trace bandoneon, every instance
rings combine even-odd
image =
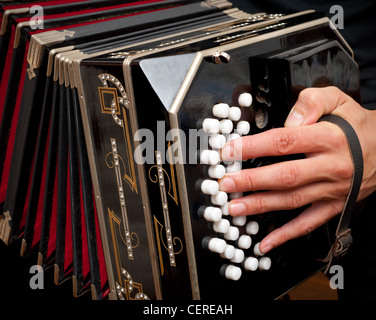
[[[330,223],[303,237],[291,241],[263,256],[257,246],[266,234],[290,220],[304,209],[233,218],[228,213],[228,202],[243,194],[227,194],[218,190],[218,180],[226,173],[292,159],[292,157],[260,158],[223,163],[219,151],[227,141],[282,126],[301,90],[310,87],[336,86],[359,102],[358,69],[349,46],[323,14],[310,10],[287,15],[275,13],[247,13],[233,7],[231,3],[223,0],[203,1],[156,0],[134,1],[54,1],[2,2],[1,57],[0,198],[0,237],[7,244],[19,242],[22,257],[37,253],[37,264],[44,268],[53,265],[56,285],[72,278],[73,294],[79,296],[90,290],[93,299],[181,299],[240,298],[276,299],[327,265],[325,258],[333,243]],[[42,17],[36,16],[37,9],[44,13]]]

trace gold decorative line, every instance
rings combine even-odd
[[[175,175],[173,158],[172,151],[170,147],[171,145],[171,141],[169,141],[168,146],[168,154],[170,166],[171,180],[170,182],[172,187],[172,195],[169,188],[169,193],[170,195],[177,205],[179,205],[178,202],[178,196],[177,192],[176,179]]]
[[[99,91],[101,105],[102,109],[102,113],[104,113],[111,114],[112,110],[112,108],[111,107],[107,107],[105,102],[104,97],[106,95],[112,95],[114,100],[116,101],[118,99],[117,90],[116,88],[108,87],[107,85],[103,87],[98,87],[98,91]],[[120,112],[119,108],[118,110],[117,108],[116,113],[119,114]]]
[[[125,104],[128,100],[125,90],[123,86],[119,80],[115,77],[109,74],[103,73],[105,74],[102,74],[98,75],[98,77],[101,81],[104,86],[107,87],[108,87],[108,83],[107,82],[109,81],[115,85],[118,89],[119,90],[123,100],[126,100],[121,102]]]
[[[177,191],[176,178],[172,153],[171,147],[170,149],[171,142],[169,142],[168,145],[168,153],[167,155],[169,159],[170,167],[171,179],[168,173],[163,167],[161,168],[166,177],[168,181],[168,188],[166,182],[165,184],[165,188],[167,188],[167,193],[173,200],[178,206],[180,204],[179,203]],[[152,165],[154,166],[151,166],[148,173],[149,177],[149,178],[153,183],[157,183],[158,181],[158,175],[159,169],[157,165]],[[157,169],[157,175],[152,176],[152,171],[153,169]]]
[[[118,277],[118,281],[116,281],[116,291],[118,296],[120,300],[125,300],[125,298],[129,300],[149,300],[148,296],[143,293],[142,284],[134,282],[131,276],[122,266],[121,261],[121,257],[118,245],[118,241],[116,229],[116,225],[120,230],[121,219],[115,215],[113,211],[107,208],[109,217],[109,222],[112,239],[114,253],[115,263],[117,271]],[[138,292],[132,298],[131,294],[133,291]],[[124,287],[119,284],[119,281],[121,284],[124,280]]]
[[[111,88],[106,86],[104,87],[99,87],[98,89],[99,93],[102,112],[104,114],[111,114],[116,124],[120,126],[121,127],[123,127],[123,122],[118,116],[120,113],[120,107],[119,105],[120,99],[117,94],[117,89],[115,88]],[[110,107],[106,106],[104,95],[111,95],[114,97],[112,98]]]
[[[121,280],[121,267],[120,254],[118,246],[118,242],[115,229],[115,225],[116,223],[119,227],[120,226],[121,220],[117,217],[113,211],[108,208],[107,207],[109,217],[109,221],[110,229],[112,237],[113,247],[115,258],[115,263],[118,275],[118,278],[120,282]]]
[[[103,88],[98,88],[99,92],[101,107],[103,113],[111,114],[114,120],[117,125],[123,128],[123,132],[125,144],[127,159],[127,170],[125,170],[124,179],[129,184],[133,191],[138,192],[134,162],[131,145],[131,141],[130,129],[128,125],[128,120],[127,111],[129,108],[129,101],[125,90],[123,86],[119,80],[115,77],[111,75],[106,73],[98,74],[98,77],[103,84]],[[113,98],[110,107],[105,106],[104,94],[112,94]],[[121,105],[123,106],[122,111],[123,116],[123,120],[117,116],[121,113],[120,106]],[[113,84],[117,88],[109,87],[109,82]],[[120,97],[118,94],[119,91]]]
[[[159,222],[155,216],[153,216],[154,220],[155,230],[157,241],[158,254],[160,263],[160,271],[161,275],[164,275],[164,267],[162,255],[161,244],[161,238],[160,233],[163,228],[163,225]]]
[[[122,182],[121,172],[119,162],[119,156],[118,158],[116,139],[111,138],[111,146],[114,159],[114,166],[117,183],[118,190],[121,210],[124,229],[126,246],[127,248],[128,257],[130,260],[134,260],[134,257],[132,247],[131,233],[129,227],[128,219],[125,202],[124,194],[124,190]]]
[[[99,88],[102,111],[105,110],[107,114],[109,108],[110,110],[110,112],[116,124],[123,128],[124,122],[118,116],[120,108],[119,103],[126,105],[128,100],[124,88],[118,79],[113,76],[109,74],[101,74],[97,76],[101,81],[104,87],[105,88]],[[110,108],[106,107],[105,105],[104,98],[104,93],[113,95],[113,99],[112,99]],[[111,88],[108,86],[108,82],[113,83],[117,88]],[[117,91],[120,90],[121,97],[118,97]]]
[[[169,214],[166,192],[164,177],[162,166],[161,155],[159,151],[155,151],[156,159],[158,170],[158,174],[159,184],[161,195],[162,205],[164,217],[165,230],[166,234],[167,244],[167,249],[169,253],[170,265],[172,266],[176,266],[176,264],[173,245],[171,228]]]
[[[112,151],[108,153],[107,152],[105,159],[106,164],[108,168],[113,169],[114,167],[114,160],[113,162],[114,156]],[[125,165],[124,161],[120,155],[118,154],[117,153],[117,158],[122,164],[124,170],[125,172]],[[110,156],[112,156],[112,161],[110,157]]]
[[[150,300],[148,296],[144,293],[143,292],[142,284],[133,281],[133,280],[129,272],[122,268],[122,275],[124,278],[124,287],[122,286],[117,282],[116,283],[116,288],[117,294],[120,300],[125,300],[125,298],[128,300]],[[136,294],[132,297],[132,295],[131,294],[136,290]]]
[[[138,193],[136,177],[135,169],[134,160],[132,152],[131,143],[130,132],[128,124],[126,109],[124,107],[123,111],[123,115],[124,121],[125,124],[123,128],[125,147],[126,147],[126,151],[128,158],[128,169],[129,175],[125,174],[124,177],[132,189],[137,193]]]

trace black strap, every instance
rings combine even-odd
[[[326,115],[320,118],[319,121],[325,121],[333,123],[339,126],[346,136],[354,167],[354,171],[352,179],[352,183],[346,201],[344,208],[342,212],[336,232],[336,237],[331,249],[325,261],[329,262],[326,271],[327,272],[333,260],[339,258],[345,254],[352,243],[351,229],[349,227],[352,213],[355,207],[363,176],[363,158],[361,146],[355,131],[349,123],[339,116],[331,114],[332,115]]]

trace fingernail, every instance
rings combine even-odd
[[[245,214],[247,209],[246,205],[242,202],[230,202],[229,207],[229,212],[230,214],[235,216],[238,215]]]
[[[294,108],[293,107],[285,122],[285,127],[295,127],[300,126],[303,122],[305,118],[304,119],[304,115]]]
[[[219,181],[219,186],[221,191],[226,191],[224,192],[231,190],[235,188],[235,183],[233,179],[228,177],[225,177]]]
[[[267,244],[267,245],[261,248],[260,249],[261,252],[265,254],[271,250],[273,249],[273,245],[269,244]]]

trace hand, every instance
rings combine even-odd
[[[345,135],[337,125],[325,121],[317,123],[318,119],[323,115],[332,113],[340,116],[349,122],[357,133],[362,148],[364,161],[364,171],[361,188],[358,197],[358,201],[363,199],[376,190],[376,112],[364,109],[350,97],[335,87],[303,89],[285,123],[285,128],[279,128],[251,136],[246,136],[228,143],[221,151],[223,161],[252,159],[259,157],[298,154],[304,153],[307,158],[278,163],[263,167],[248,169],[226,174],[219,182],[221,190],[229,193],[249,191],[268,190],[264,192],[248,195],[230,202],[229,211],[232,216],[258,214],[278,210],[295,209],[311,203],[311,206],[294,219],[267,235],[260,244],[260,250],[265,253],[289,240],[309,233],[342,212],[351,183],[354,168]]]

